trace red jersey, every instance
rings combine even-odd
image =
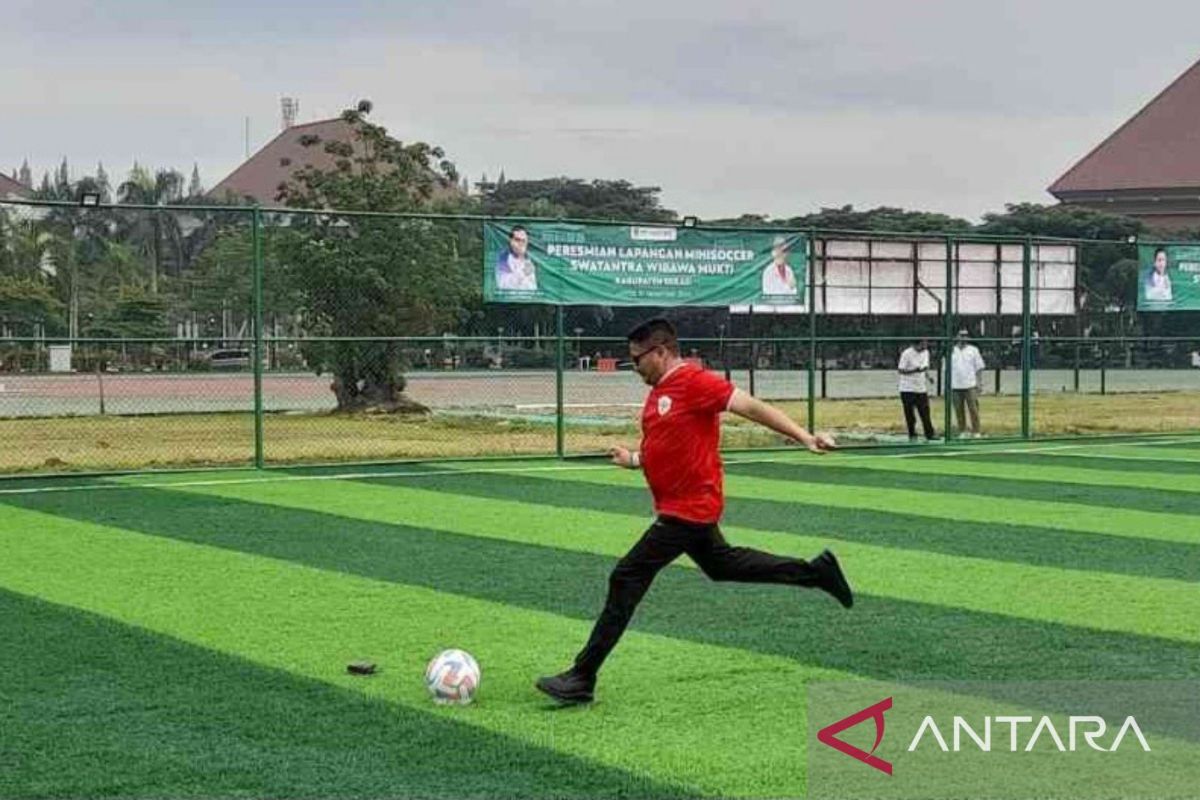
[[[642,412],[641,464],[654,499],[656,513],[694,522],[709,523],[718,521],[723,509],[723,471],[719,452],[720,414],[728,409],[735,387],[719,376],[688,362],[668,372],[649,393]]]

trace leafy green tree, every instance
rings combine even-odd
[[[677,218],[675,211],[660,206],[660,187],[637,186],[625,180],[591,180],[563,177],[535,180],[506,180],[502,174],[494,189],[481,199],[483,213],[502,216],[557,217],[671,222]]]
[[[62,303],[55,297],[53,289],[45,279],[35,276],[0,275],[0,325],[7,336],[34,336],[40,331],[47,335],[61,334],[64,327]]]
[[[141,210],[122,213],[117,219],[121,239],[132,243],[146,256],[149,266],[149,286],[151,294],[158,293],[159,275],[166,271],[177,276],[184,266],[184,235],[177,215],[165,210]],[[159,170],[153,176],[136,162],[128,178],[118,189],[119,203],[160,206],[178,202],[183,198],[183,176],[174,170]]]
[[[461,252],[458,223],[379,216],[352,216],[332,211],[326,214],[294,214],[290,220],[291,233],[279,244],[289,287],[295,291],[309,336],[342,337],[381,337],[374,341],[306,341],[302,348],[307,361],[319,374],[330,373],[339,411],[373,409],[396,411],[421,409],[403,395],[405,362],[402,343],[386,338],[437,334],[452,327],[464,316],[467,303],[478,293],[478,260]],[[456,192],[458,174],[441,149],[421,142],[405,144],[389,136],[386,129],[367,120],[372,106],[365,101],[341,116],[353,129],[353,141],[324,141],[310,135],[301,141],[306,147],[320,147],[335,158],[333,168],[322,170],[309,166],[298,170],[280,194],[289,206],[360,212],[417,212],[431,210]]]

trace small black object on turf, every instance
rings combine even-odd
[[[347,666],[347,670],[350,674],[361,675],[371,675],[376,673],[377,667],[374,662],[366,661],[351,662]]]

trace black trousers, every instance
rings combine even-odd
[[[685,552],[711,580],[813,586],[818,584],[819,573],[805,560],[782,557],[749,548],[729,546],[716,524],[699,524],[660,515],[633,547],[618,563],[610,575],[607,600],[587,643],[575,660],[575,669],[585,674],[595,675],[624,632],[636,609],[658,572]]]
[[[928,394],[919,392],[900,392],[908,434],[910,438],[916,438],[915,413],[919,413],[924,431],[924,435],[927,440],[933,440],[936,434],[931,420]]]

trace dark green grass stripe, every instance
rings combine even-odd
[[[728,525],[830,538],[897,548],[983,558],[997,561],[1200,582],[1200,545],[994,523],[956,522],[913,515],[734,497],[728,499],[724,523]],[[469,496],[523,501],[564,508],[583,508],[627,514],[652,513],[647,490],[516,474],[473,476],[440,473],[433,467],[421,478],[369,478],[361,481],[383,485],[404,485]]]
[[[1071,455],[1057,455],[1033,453],[980,453],[964,456],[956,456],[954,460],[959,460],[1011,464],[1015,468],[1021,464],[1045,466],[1071,467],[1094,470],[1150,472],[1162,473],[1164,485],[1169,487],[1170,475],[1200,475],[1200,462],[1173,461],[1156,459],[1137,459],[1094,457]]]
[[[752,463],[728,466],[728,473],[781,480],[796,480],[811,483],[863,486],[909,490],[949,495],[964,495],[1073,503],[1105,507],[1200,515],[1200,493],[1157,489],[1105,486],[1046,481],[1018,480],[976,476],[923,474],[861,467],[841,467],[825,463]],[[929,502],[936,503],[938,498],[932,495]]]
[[[861,596],[853,612],[842,612],[825,596],[786,587],[712,584],[695,570],[670,567],[661,574],[634,622],[637,630],[792,658],[801,662],[886,679],[1158,679],[1200,677],[1200,646],[1152,637],[1102,631],[873,596]],[[135,490],[121,503],[98,504],[77,496],[23,496],[18,505],[57,515],[400,583],[422,586],[591,621],[602,605],[613,559],[596,555],[352,519],[231,500],[157,490]],[[564,661],[583,643],[563,642]],[[1053,593],[1053,585],[1019,589]]]
[[[682,796],[681,791],[622,772],[495,735],[452,720],[418,712],[113,622],[104,618],[0,591],[0,676],[0,797],[423,797]]]

